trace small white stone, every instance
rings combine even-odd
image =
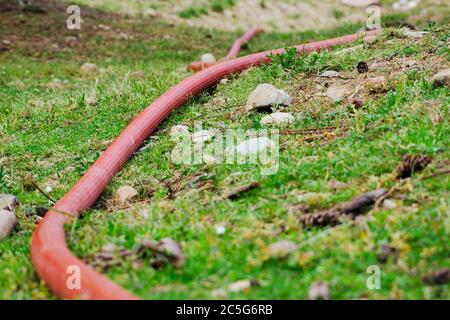
[[[0,194],[0,210],[7,210],[12,211],[19,203],[18,199],[13,195],[9,194]]]
[[[339,76],[339,73],[337,71],[331,70],[327,70],[323,72],[318,76],[329,78],[335,77]]]
[[[0,240],[5,238],[10,235],[16,226],[18,221],[16,217],[13,212],[6,210],[0,210]]]
[[[290,241],[284,240],[271,244],[268,248],[268,253],[271,258],[284,258],[286,257],[297,250],[298,246],[294,243]]]
[[[393,209],[397,208],[397,204],[392,200],[389,199],[385,199],[383,202],[383,207],[386,209]]]
[[[216,234],[221,235],[223,235],[224,234],[226,230],[225,226],[219,225],[215,227],[216,233]]]
[[[284,105],[289,106],[292,102],[292,98],[284,91],[276,88],[270,84],[264,83],[257,86],[254,91],[251,92],[247,100],[246,106],[245,108],[247,112],[254,108],[271,106],[276,105]]]
[[[173,138],[175,139],[182,136],[187,137],[190,135],[188,126],[182,125],[174,125],[170,130],[169,135]]]
[[[218,288],[211,291],[211,296],[214,298],[219,299],[223,299],[227,294],[226,290],[222,288]]]
[[[308,294],[309,299],[314,300],[327,300],[330,298],[329,293],[329,291],[327,283],[323,281],[317,281],[313,283],[309,289]]]
[[[385,83],[386,79],[384,76],[379,76],[375,77],[367,78],[367,82],[368,82],[374,85],[381,85]]]
[[[115,200],[121,205],[125,205],[128,201],[132,199],[138,195],[138,193],[133,187],[129,186],[122,186],[117,190]]]
[[[216,59],[213,54],[209,53],[205,53],[207,54],[203,54],[201,58],[201,61],[207,63],[215,63],[216,61]]]
[[[378,5],[380,2],[380,0],[342,0],[342,3],[345,5],[358,8],[363,8],[367,7],[371,5]]]
[[[445,86],[450,87],[450,68],[441,71],[437,73],[432,77],[431,81],[434,87],[437,87],[445,85]]]
[[[52,192],[53,190],[52,186],[49,185],[45,187],[45,192],[48,193]]]
[[[95,93],[91,95],[85,97],[85,102],[87,105],[91,105],[92,106],[96,104],[97,102]]]
[[[347,92],[347,90],[345,87],[341,86],[333,86],[328,88],[326,94],[330,101],[333,102],[337,102],[342,100],[345,96]]]
[[[94,74],[98,72],[99,71],[97,66],[95,64],[91,63],[84,63],[80,68],[81,73],[85,75],[92,74]]]
[[[260,122],[262,126],[263,125],[281,124],[285,124],[294,122],[295,118],[294,117],[291,113],[280,112],[276,112],[269,115],[263,117]]]
[[[259,137],[257,138],[252,138],[244,141],[236,146],[236,150],[238,154],[245,155],[259,152],[268,148],[274,147],[275,143],[270,139],[266,137]]]
[[[228,290],[232,292],[238,292],[242,291],[251,287],[251,281],[249,280],[240,280],[229,285]]]

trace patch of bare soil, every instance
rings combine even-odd
[[[97,49],[89,43],[97,36],[101,36],[103,42],[119,40],[125,40],[148,36],[131,29],[131,21],[126,20],[122,15],[82,6],[82,19],[81,30],[69,30],[65,24],[68,17],[66,12],[68,5],[60,1],[46,0],[35,1],[33,8],[21,8],[16,0],[0,0],[0,54],[11,51],[19,50],[32,56],[38,56],[47,51],[61,51],[75,49],[81,55],[86,56]]]

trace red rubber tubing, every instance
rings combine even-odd
[[[285,49],[278,49],[249,55],[233,60],[224,61],[193,75],[182,81],[153,102],[136,117],[102,154],[75,185],[50,209],[34,231],[31,242],[31,255],[33,264],[38,274],[57,297],[68,299],[136,299],[136,297],[95,270],[74,256],[67,247],[64,226],[94,204],[109,182],[124,164],[144,142],[161,122],[176,108],[182,105],[192,97],[215,84],[227,75],[242,71],[252,66],[256,66],[270,61],[269,54],[278,55],[283,53]],[[297,52],[308,52],[331,48],[332,46],[347,44],[359,38],[358,33],[337,38],[296,46]],[[73,267],[79,268],[80,286],[67,285],[75,275]],[[378,31],[372,31],[367,34],[374,34]]]
[[[250,41],[256,34],[263,31],[262,27],[256,26],[247,31],[243,36],[235,40],[228,53],[226,57],[225,57],[220,61],[230,60],[235,58],[238,56],[242,46],[246,43]],[[207,68],[217,63],[216,62],[212,63],[205,62],[201,61],[196,61],[191,63],[187,66],[187,70],[190,71],[197,72]]]
[[[251,29],[241,37],[235,40],[228,53],[224,60],[227,60],[235,58],[238,56],[242,46],[243,45],[251,40],[257,33],[262,32],[264,32],[262,28],[258,26],[256,26]]]

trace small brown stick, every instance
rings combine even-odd
[[[53,203],[56,203],[56,201],[54,200],[41,189],[32,179],[31,181],[32,185],[42,194],[50,201]]]
[[[338,78],[344,80],[352,80],[356,78],[354,77],[344,77],[340,75],[334,76],[330,76],[316,75],[316,77],[323,78],[329,78],[327,79]]]
[[[441,175],[449,174],[450,173],[450,169],[445,169],[447,170],[439,171],[437,172],[427,176],[421,177],[420,180],[424,180],[434,177]]]
[[[256,188],[260,186],[260,183],[256,181],[242,186],[240,186],[224,193],[223,197],[226,199],[234,199],[240,194],[244,192],[246,192]]]
[[[404,180],[403,180],[399,182],[392,187],[383,195],[375,202],[374,209],[377,210],[379,209],[379,206],[381,203],[383,201],[393,193],[400,185],[404,183]]]
[[[338,129],[348,129],[345,127],[339,127],[333,126],[331,127],[315,128],[311,128],[295,130],[281,130],[277,132],[280,134],[287,134],[285,135],[293,134],[312,133],[316,132],[331,131]]]
[[[300,216],[299,220],[302,225],[307,228],[315,226],[323,227],[329,225],[334,226],[339,224],[341,218],[345,216],[349,216],[353,218],[362,212],[368,207],[373,204],[386,193],[386,189],[379,189],[374,191],[365,193],[347,202],[339,204],[332,208]]]

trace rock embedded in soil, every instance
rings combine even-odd
[[[313,282],[308,291],[308,298],[311,300],[327,300],[330,298],[328,286],[326,282],[322,281],[315,281],[317,282]]]
[[[347,88],[342,86],[332,86],[328,88],[326,94],[328,98],[331,102],[338,102],[342,100],[345,96],[347,93]]]
[[[131,200],[137,196],[138,194],[137,190],[130,186],[122,186],[117,190],[115,198],[118,204],[122,205],[122,206],[126,204]]]
[[[5,238],[9,236],[12,233],[18,222],[18,221],[14,213],[10,211],[1,209],[3,210],[0,210],[0,240]]]
[[[84,75],[89,75],[98,73],[99,69],[98,68],[95,64],[87,62],[88,63],[84,63],[80,68],[80,72]]]
[[[246,291],[250,289],[252,287],[258,286],[259,284],[257,281],[253,280],[241,280],[231,284],[228,286],[228,290],[231,292],[237,292]]]
[[[389,199],[385,199],[383,202],[383,208],[388,209],[396,209],[397,207],[397,203],[396,205],[395,201]]]
[[[353,7],[358,8],[365,8],[371,5],[376,5],[380,4],[380,0],[342,0],[342,4]]]
[[[6,210],[13,211],[13,209],[19,205],[19,201],[18,200],[14,195],[8,194],[0,194],[0,210]]]
[[[268,248],[268,253],[269,257],[274,258],[285,258],[289,255],[294,252],[298,249],[297,245],[291,241],[284,240],[271,244]]]
[[[377,92],[381,92],[385,89],[386,85],[387,82],[385,77],[383,76],[378,76],[376,77],[371,77],[366,79],[367,86],[369,87],[369,91],[372,92],[376,93]]]
[[[94,94],[90,95],[89,95],[85,97],[85,103],[88,105],[92,106],[96,105],[97,101],[96,99],[96,95]]]
[[[292,98],[284,91],[276,88],[270,84],[265,83],[258,85],[256,89],[252,91],[247,100],[245,109],[247,112],[253,109],[265,109],[272,106],[278,105],[282,105],[289,106],[292,102]]]
[[[331,78],[340,76],[339,75],[339,73],[337,71],[331,70],[327,70],[319,74],[320,77]]]
[[[294,122],[295,118],[294,117],[291,113],[280,112],[276,112],[269,115],[263,117],[260,121],[261,125],[275,125],[286,124]]]
[[[226,230],[225,226],[219,225],[215,227],[216,234],[221,235],[223,235],[224,234]]]
[[[218,288],[211,291],[211,297],[215,298],[216,299],[222,299],[226,297],[227,293],[228,292],[224,289],[222,288]]]
[[[201,58],[201,61],[207,63],[215,63],[216,61],[216,59],[214,55],[210,53],[205,53],[207,54],[203,54]]]
[[[434,88],[442,86],[450,87],[450,68],[448,69],[447,69],[440,71],[434,75],[433,76],[431,79],[432,84]]]

